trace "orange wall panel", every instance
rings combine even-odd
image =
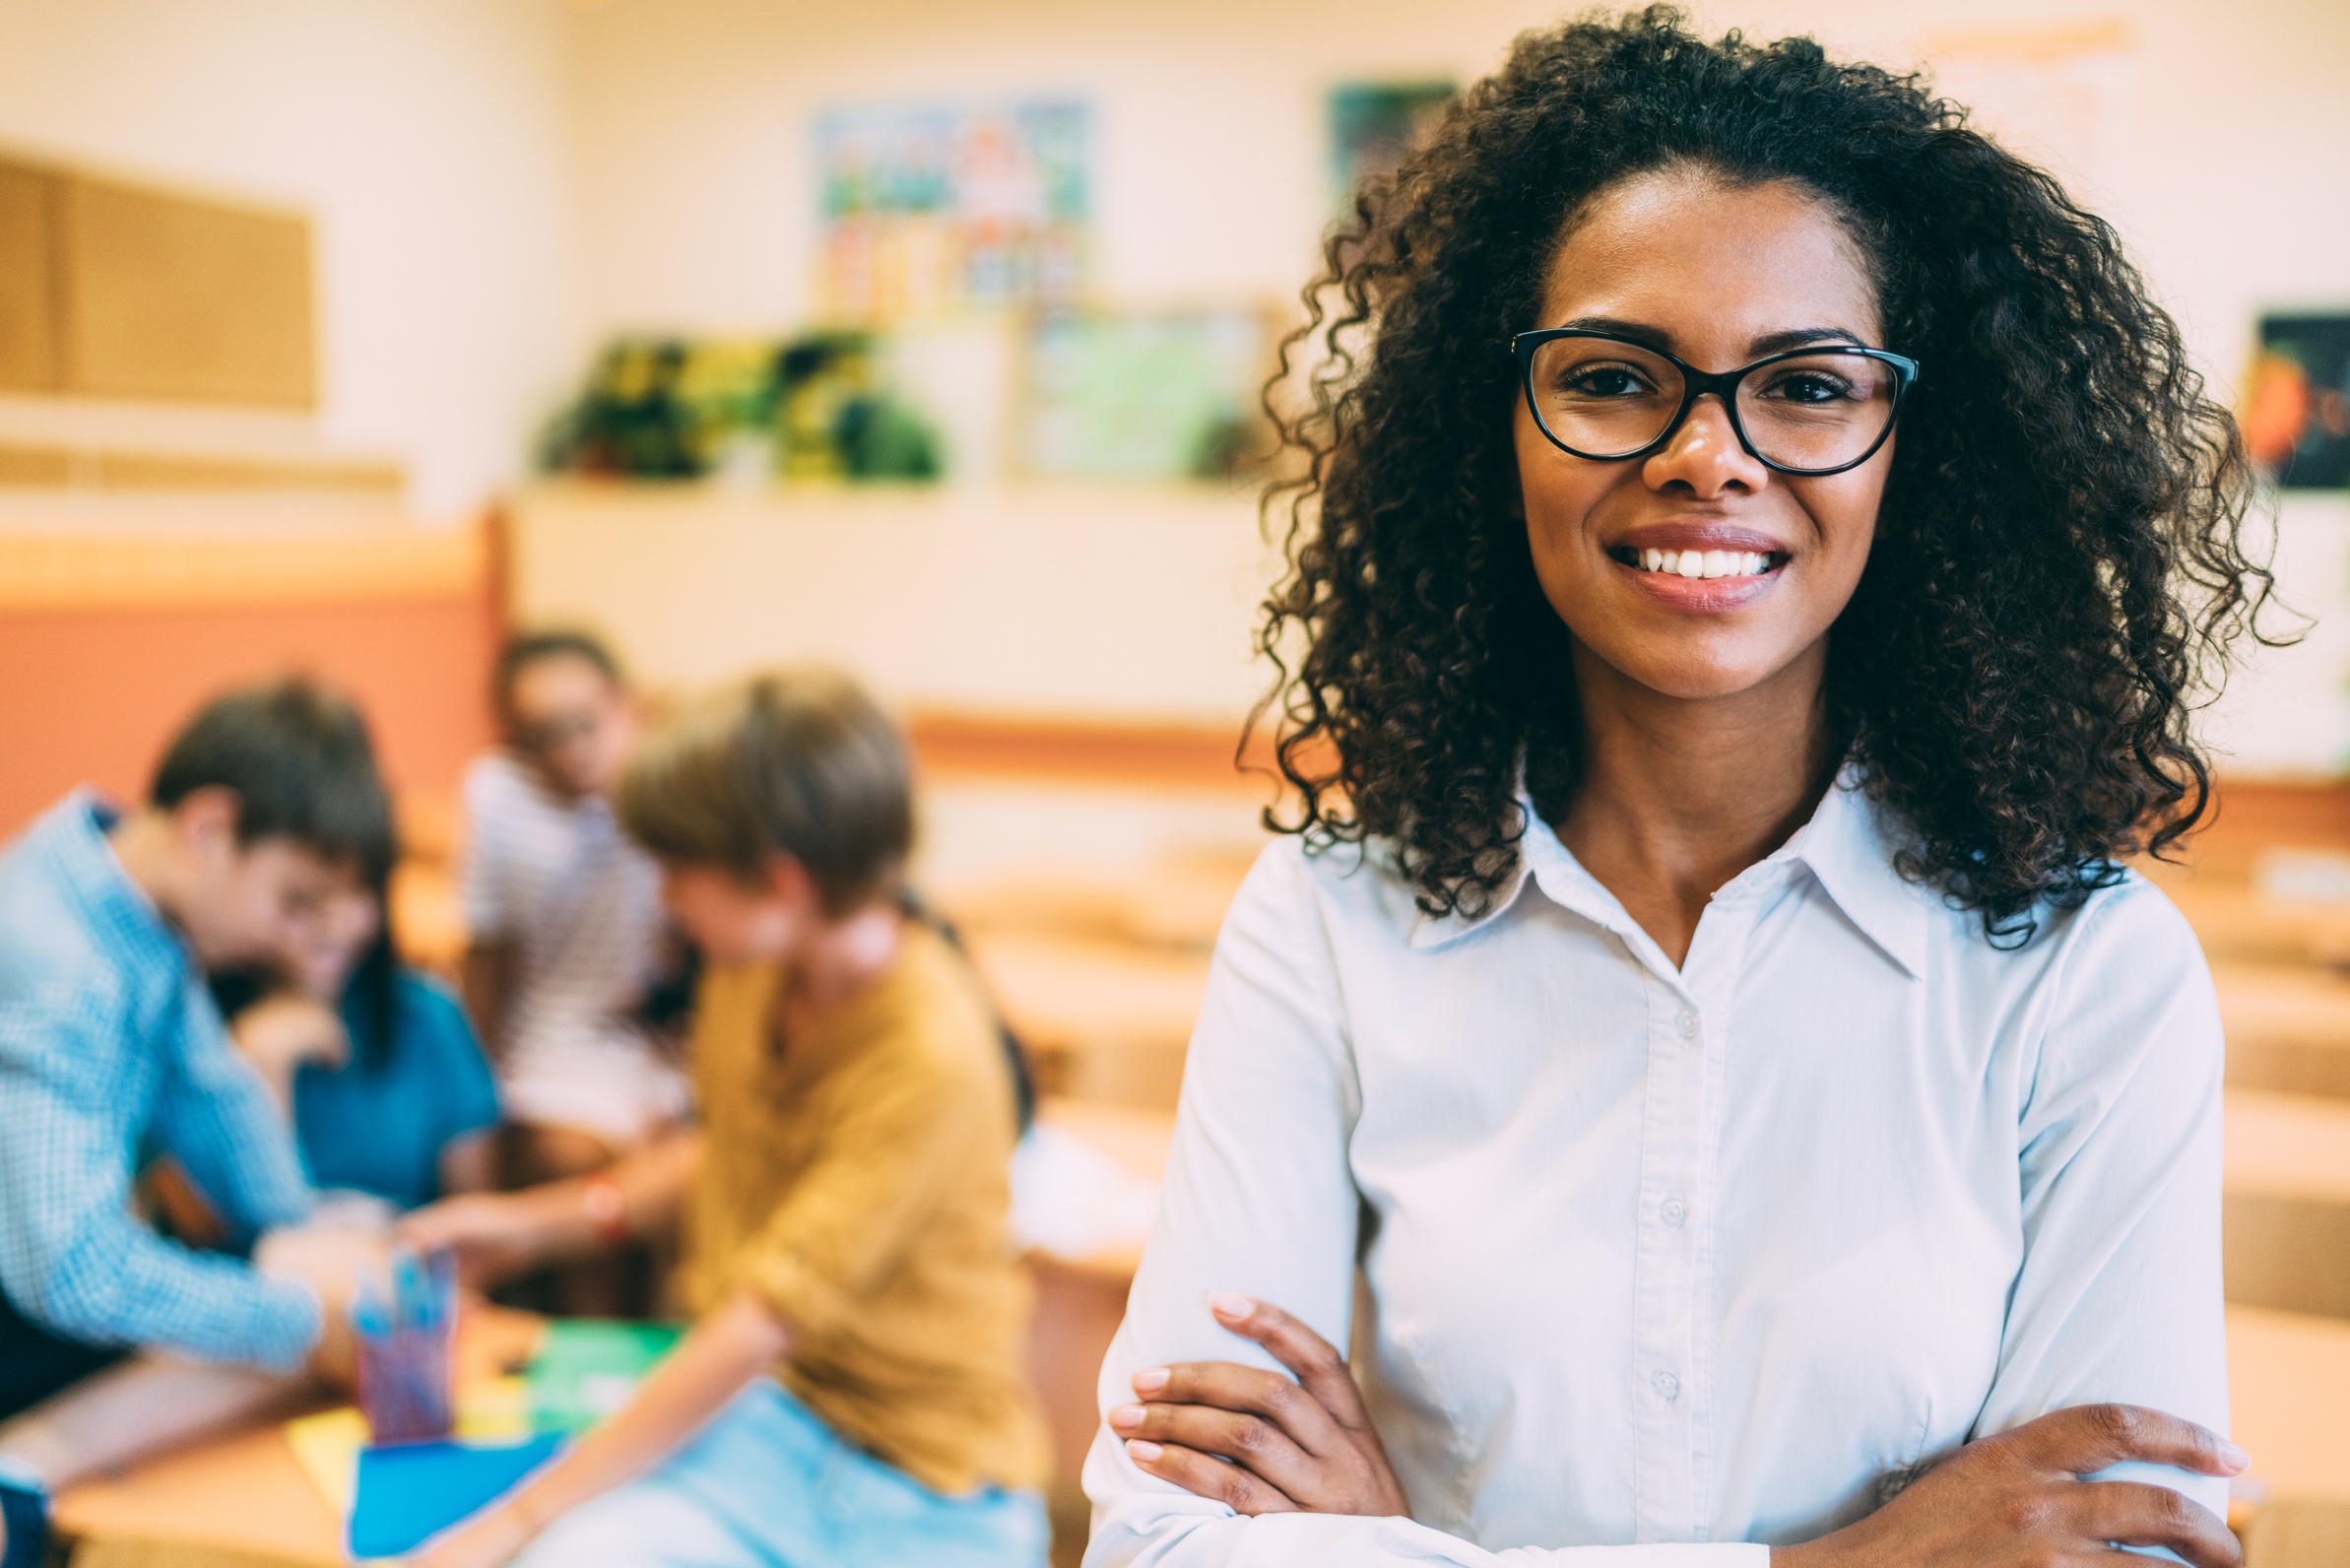
[[[388,782],[403,794],[453,795],[467,759],[491,739],[486,694],[496,631],[479,593],[379,603],[157,606],[13,611],[0,615],[0,833],[12,833],[74,785],[91,782],[130,801],[141,794],[165,742],[200,702],[227,686],[294,670],[311,672],[347,689],[367,711]]]

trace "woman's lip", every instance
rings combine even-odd
[[[1723,613],[1749,608],[1774,590],[1784,574],[1784,565],[1757,575],[1690,578],[1673,573],[1648,571],[1609,557],[1610,566],[1630,579],[1632,588],[1645,594],[1661,608],[1683,613],[1700,614]]]
[[[1652,548],[1663,551],[1716,550],[1780,555],[1792,554],[1787,544],[1762,531],[1727,524],[1685,522],[1681,523],[1655,523],[1634,528],[1602,547],[1608,551],[1629,550],[1635,554]]]

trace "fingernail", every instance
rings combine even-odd
[[[1154,1463],[1160,1456],[1162,1451],[1160,1445],[1144,1440],[1135,1439],[1127,1441],[1127,1449],[1132,1459],[1141,1464]]]
[[[1166,1386],[1170,1378],[1170,1370],[1164,1367],[1144,1369],[1133,1375],[1131,1385],[1138,1393],[1146,1395],[1159,1392]]]
[[[1235,1292],[1217,1291],[1210,1294],[1208,1300],[1212,1312],[1219,1317],[1234,1320],[1246,1320],[1253,1312],[1257,1304],[1252,1298]]]
[[[2219,1445],[2218,1456],[2222,1463],[2232,1467],[2233,1470],[2240,1472],[2248,1469],[2252,1463],[2248,1453],[2231,1442],[2224,1441]]]
[[[1112,1408],[1107,1414],[1108,1423],[1117,1429],[1138,1425],[1144,1419],[1146,1412],[1141,1405],[1128,1405]]]

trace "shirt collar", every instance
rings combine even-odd
[[[1849,766],[1825,795],[1811,819],[1789,844],[1838,908],[1861,933],[1916,979],[1926,975],[1932,926],[1931,894],[1901,876],[1893,864],[1899,849],[1878,807],[1863,793],[1859,768]]]
[[[133,883],[112,851],[105,837],[120,814],[94,789],[77,789],[56,806],[32,830],[59,874],[58,881],[97,931],[111,939],[116,956],[141,968],[177,971],[187,959],[181,941],[147,895]]]
[[[1894,846],[1888,841],[1876,809],[1861,790],[1859,770],[1849,767],[1828,790],[1810,819],[1778,850],[1729,884],[1732,888],[1781,874],[1790,864],[1801,863],[1851,923],[1914,978],[1925,975],[1931,917],[1918,887],[1905,881],[1893,867]],[[1523,795],[1517,803],[1527,825],[1514,868],[1482,914],[1417,915],[1407,941],[1415,950],[1443,946],[1495,923],[1519,901],[1530,882],[1555,902],[1612,931],[1624,932],[1631,924],[1617,899],[1584,869]]]

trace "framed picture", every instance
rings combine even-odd
[[[1023,345],[1020,398],[1014,425],[1017,468],[1034,477],[1119,481],[1167,481],[1227,478],[1242,470],[1263,445],[1259,395],[1271,367],[1271,317],[1261,306],[1141,311],[1041,312],[1033,319]]]
[[[1452,80],[1431,80],[1347,83],[1332,89],[1328,98],[1332,193],[1335,206],[1341,212],[1348,210],[1363,179],[1392,174],[1459,91]]]
[[[823,231],[816,303],[820,317],[840,322],[884,323],[963,308],[1066,302],[1077,298],[1082,280],[1089,207],[1088,163],[1091,114],[1082,101],[1039,99],[986,104],[922,103],[842,108],[821,115],[815,130]]]
[[[2254,460],[2285,490],[2334,490],[2350,488],[2350,313],[2265,315],[2259,322],[2259,343],[2247,383],[2243,420],[2246,442]]]

